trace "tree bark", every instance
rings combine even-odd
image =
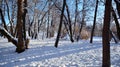
[[[103,61],[102,66],[103,67],[110,67],[110,63],[111,65],[110,60],[110,44],[109,40],[110,28],[111,12],[111,6],[112,0],[106,0],[105,7],[104,21],[103,30],[103,35],[101,36],[103,36],[102,40],[103,46],[103,54],[102,63]]]
[[[74,26],[73,35],[75,35],[76,26],[78,13],[78,0],[75,0],[75,17]]]
[[[73,38],[72,29],[71,21],[69,9],[67,4],[65,0],[66,9],[68,17],[68,21],[69,25],[68,23],[70,34],[70,38],[71,42],[74,42]]]
[[[117,34],[119,41],[120,39],[120,29],[119,22],[117,18],[116,14],[113,8],[112,9],[112,15],[115,21],[116,26],[117,30]]]
[[[24,2],[24,7],[23,12],[24,10],[23,15],[23,30],[24,36],[24,40],[26,40],[26,19],[25,21],[26,18],[27,10],[26,6],[27,8],[27,0],[24,0],[23,4]]]
[[[110,34],[112,39],[113,38],[116,44],[119,42],[117,40],[114,35],[113,32],[110,30]],[[110,40],[111,40],[111,39]]]
[[[8,19],[10,24],[10,32],[12,36],[13,34],[13,30],[12,19],[10,18],[9,7],[7,0],[5,0],[7,8]]]
[[[0,12],[2,23],[4,24],[4,28],[8,31],[6,23],[2,12],[2,9],[0,7]]]
[[[115,1],[117,10],[119,17],[120,19],[120,0],[113,0]]]
[[[82,13],[82,20],[80,24],[79,35],[80,37],[82,29],[85,24],[85,15],[86,17],[85,5],[86,4],[85,0],[83,0]],[[77,42],[79,39],[78,37]]]
[[[63,0],[63,5],[60,18],[60,22],[58,32],[57,37],[55,42],[55,46],[57,49],[58,45],[59,39],[61,31],[63,19],[63,16],[65,8],[65,4],[66,0]]]
[[[23,8],[22,6],[23,0],[18,0],[17,4],[18,4],[17,18],[17,22],[18,26],[17,29],[18,27],[17,31],[18,37],[18,46],[16,50],[16,52],[20,53],[24,51],[25,51],[25,43],[23,37],[23,22],[22,17],[23,11],[22,7]]]
[[[94,29],[95,29],[96,21],[97,12],[98,4],[98,0],[96,0],[96,4],[94,17],[93,26],[91,34],[90,43],[94,42],[93,41]]]

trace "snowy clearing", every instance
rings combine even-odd
[[[94,39],[94,43],[92,44],[89,43],[89,40],[81,40],[78,42],[71,43],[70,41],[66,40],[61,40],[59,43],[59,44],[58,48],[55,48],[54,45],[55,39],[36,40],[31,40],[30,42],[29,49],[24,52],[19,54],[15,52],[15,46],[12,44],[7,42],[7,39],[0,38],[0,67],[101,67],[102,63],[102,49],[101,38],[96,38]],[[116,44],[113,42],[111,42],[111,67],[119,67],[120,65],[120,43]]]

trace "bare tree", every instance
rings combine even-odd
[[[113,0],[115,1],[117,10],[119,17],[120,19],[120,0]]]
[[[98,2],[100,1],[96,0],[96,4],[94,17],[93,26],[91,33],[90,43],[94,42],[93,41],[94,29],[95,29],[96,21],[97,12],[98,6]]]
[[[83,27],[86,23],[85,22],[86,11],[85,8],[86,4],[86,0],[83,0],[82,11],[82,19],[79,32],[81,33]]]
[[[63,0],[63,5],[60,18],[60,22],[58,32],[57,37],[55,43],[55,47],[58,47],[58,44],[61,31],[63,19],[63,16],[65,8],[65,4],[66,0]]]
[[[23,3],[23,0],[18,0],[17,4],[18,4],[17,18],[17,22],[18,26],[17,24],[18,28],[17,26],[18,30],[17,28],[18,40],[18,46],[16,50],[16,52],[20,53],[24,51],[25,51],[26,47],[25,49],[25,41],[23,35],[24,35],[23,32],[23,17],[22,19],[23,13],[23,5],[22,7]]]
[[[67,4],[65,0],[66,9],[68,17],[68,23],[70,34],[70,38],[71,42],[74,42],[73,38],[72,27],[70,15],[70,12]]]
[[[106,0],[105,7],[104,21],[103,30],[103,35],[102,33],[103,37],[102,39],[103,45],[103,56],[102,63],[103,61],[102,66],[103,67],[110,67],[110,63],[111,65],[110,60],[110,44],[109,40],[110,28],[111,12],[111,8],[112,0]]]
[[[78,12],[78,0],[75,0],[75,17],[74,26],[73,35],[75,35],[75,29],[77,20]]]
[[[49,31],[50,25],[50,9],[48,12],[48,17],[47,28],[47,33],[46,37],[48,38],[50,33]],[[50,0],[47,1],[49,1],[48,4],[48,10],[50,7]]]
[[[117,18],[117,16],[113,8],[112,9],[112,15],[115,21],[117,32],[118,39],[120,40],[120,27],[119,22]]]
[[[27,8],[27,0],[24,0],[23,5],[24,5],[23,10],[23,15],[22,13],[23,17],[22,15],[23,19],[22,17],[23,21],[23,31],[24,35],[23,33],[24,37],[24,40],[26,40],[26,20]]]
[[[4,16],[2,12],[2,9],[0,7],[0,12],[2,23],[4,24],[4,28],[8,31],[6,23],[4,19]]]
[[[10,32],[12,36],[13,34],[13,25],[11,20],[12,20],[10,16],[10,12],[9,7],[8,0],[5,0],[7,8],[8,19],[10,24]]]

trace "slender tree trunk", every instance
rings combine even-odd
[[[0,7],[0,12],[2,23],[4,24],[4,28],[8,31],[6,23],[2,12],[2,9]]]
[[[50,22],[49,18],[50,12],[48,10],[48,17],[47,28],[47,34],[46,38],[48,38],[50,33],[49,30],[50,26],[49,28],[49,22]]]
[[[8,41],[13,43],[16,47],[18,47],[17,43],[17,39],[16,41],[15,39],[12,35],[11,36],[5,28],[5,25],[4,28],[0,27],[0,33],[5,36],[8,40]],[[5,21],[4,17],[2,13],[2,12],[1,8],[0,10],[2,21],[3,22],[5,23]]]
[[[113,38],[115,42],[115,43],[119,43],[118,42],[111,30],[110,31],[111,38]]]
[[[49,8],[48,12],[48,16],[47,29],[47,36],[45,37],[49,38],[50,36],[49,27],[50,29],[50,1],[48,0],[48,10]]]
[[[68,24],[64,21],[63,20],[65,28],[69,36],[70,36],[69,31],[67,25]]]
[[[57,49],[58,45],[59,39],[61,31],[63,19],[63,16],[65,8],[65,4],[66,0],[63,0],[63,5],[60,18],[60,22],[58,32],[57,37],[55,42],[55,46]]]
[[[70,34],[70,38],[71,42],[74,42],[73,38],[72,29],[71,21],[69,9],[67,3],[65,1],[66,7],[66,9],[68,17],[69,25],[68,23]]]
[[[24,0],[23,4],[24,2],[24,7],[23,12],[24,10],[23,15],[23,30],[24,36],[24,40],[26,40],[26,22],[25,18],[26,20],[27,8],[26,10],[27,4],[27,0]]]
[[[24,0],[23,4],[24,2],[24,8],[23,12],[24,10],[23,15],[23,36],[25,44],[26,49],[28,49],[28,42],[29,40],[26,36],[26,15],[28,11],[27,10],[27,0]]]
[[[90,43],[94,42],[93,41],[94,29],[95,29],[96,21],[97,12],[98,4],[98,0],[96,0],[96,5],[95,10],[94,19],[93,26],[91,34]]]
[[[115,21],[116,26],[117,30],[117,34],[119,41],[120,39],[120,29],[119,22],[117,18],[116,14],[113,8],[112,9],[112,15]]]
[[[119,17],[120,19],[120,0],[114,0],[116,4],[117,10]]]
[[[75,7],[76,5],[75,10],[75,17],[74,26],[73,35],[75,35],[76,26],[78,13],[78,0],[75,0]]]
[[[102,38],[103,46],[103,56],[102,63],[103,61],[102,66],[103,67],[110,67],[110,63],[111,65],[110,60],[110,44],[109,40],[110,28],[111,12],[111,6],[112,0],[106,0],[105,7],[104,21],[103,32],[103,40]]]
[[[9,7],[7,0],[5,0],[7,8],[8,19],[10,24],[10,30],[12,36],[13,34],[13,30],[12,19],[10,18]]]
[[[74,38],[71,38],[70,29],[69,28],[71,28],[69,24],[71,23],[67,23],[72,20],[67,19],[67,18],[63,13],[64,20],[65,18],[64,23],[65,27],[67,32],[69,36],[71,41],[73,42],[75,40],[71,40]],[[58,8],[61,12],[62,10],[56,5],[55,4],[56,8]],[[68,27],[68,26],[69,26],[70,27]],[[72,32],[71,31],[71,33],[72,33]],[[73,36],[73,35],[72,34],[72,36]]]
[[[82,20],[79,31],[79,37],[81,34],[82,29],[85,24],[85,18],[86,14],[85,7],[85,0],[83,0],[82,13]],[[78,37],[77,42],[79,39]]]
[[[4,28],[0,27],[0,33],[3,35],[8,39],[9,42],[12,42],[17,47],[19,46],[17,45],[17,40],[15,40],[15,38],[12,35],[10,35],[6,29],[8,29],[6,28],[6,25],[4,26]],[[2,21],[3,23],[6,23],[3,15],[3,17],[2,10],[0,8],[1,18],[2,18]],[[5,28],[6,28],[6,29]]]

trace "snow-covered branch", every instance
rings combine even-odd
[[[16,39],[7,31],[2,27],[0,25],[0,33],[5,36],[8,40],[10,42],[12,42],[17,48],[17,43],[18,43],[17,39]]]

